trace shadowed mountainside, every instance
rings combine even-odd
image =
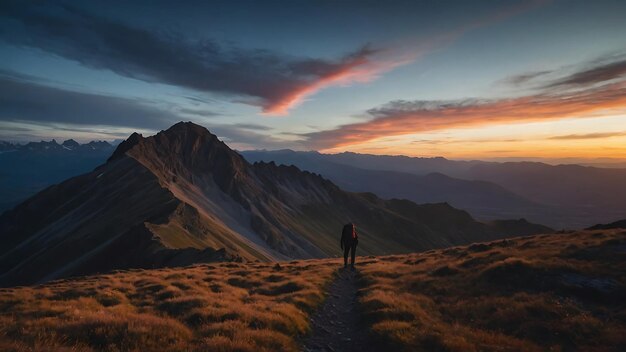
[[[249,162],[270,161],[286,165],[294,165],[304,170],[318,173],[332,181],[343,189],[355,192],[372,192],[383,198],[399,198],[408,199],[417,203],[426,203],[447,202],[453,206],[463,209],[479,219],[518,218],[525,217],[535,219],[549,220],[550,209],[544,205],[526,199],[505,189],[498,185],[491,182],[453,178],[438,172],[434,172],[423,175],[418,175],[406,172],[382,170],[376,170],[352,166],[333,161],[333,157],[315,152],[296,152],[289,150],[267,151],[255,150],[253,151],[242,151],[241,153]]]
[[[445,204],[417,204],[403,200],[384,200],[367,193],[346,193],[324,178],[295,168],[266,163],[251,164],[204,128],[194,124],[181,122],[154,136],[145,138],[136,133],[120,144],[107,163],[90,172],[46,189],[0,217],[0,273],[0,282],[5,285],[46,281],[55,278],[133,267],[158,267],[218,260],[265,260],[291,258],[316,258],[339,255],[337,232],[346,221],[357,222],[363,242],[359,249],[362,254],[401,253],[505,237],[529,232],[549,232],[549,228],[522,223],[513,227],[492,223],[486,224],[475,221],[469,214]]]
[[[522,217],[557,228],[585,228],[597,223],[604,223],[616,218],[623,218],[626,210],[626,169],[607,169],[574,165],[550,165],[538,162],[497,162],[449,160],[441,157],[428,158],[350,153],[324,154],[313,152],[296,152],[289,150],[273,151],[245,151],[243,155],[253,160],[274,160],[279,163],[293,164],[304,169],[318,172],[350,190],[369,189],[383,197],[389,197],[395,190],[377,186],[376,174],[368,171],[379,171],[378,177],[388,177],[397,179],[397,189],[403,189],[409,199],[420,202],[433,196],[429,191],[431,185],[439,191],[433,197],[441,197],[481,218],[488,219],[499,217]],[[444,181],[459,193],[437,188]],[[408,176],[396,173],[410,174],[420,176],[412,179]],[[437,173],[449,176],[446,180],[442,175],[427,175]]]

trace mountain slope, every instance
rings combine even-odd
[[[66,276],[100,272],[121,268],[169,266],[216,260],[267,260],[291,258],[318,258],[339,254],[337,230],[346,222],[353,221],[358,225],[362,241],[359,247],[360,254],[379,254],[405,252],[492,239],[528,232],[527,225],[513,230],[475,221],[469,214],[445,204],[418,205],[408,201],[380,199],[372,194],[347,193],[320,176],[289,167],[266,163],[251,164],[202,127],[191,123],[180,123],[147,139],[136,133],[120,144],[106,164],[89,173],[48,188],[0,217],[0,283],[7,284],[38,282]]]

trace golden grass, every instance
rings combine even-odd
[[[405,255],[357,258],[360,275],[359,307],[372,335],[374,348],[398,351],[621,351],[626,349],[626,233],[622,229],[524,237]],[[326,287],[338,265],[338,260],[327,259],[274,264],[266,263],[227,263],[154,270],[134,270],[53,282],[42,286],[0,289],[0,351],[297,351],[303,338],[309,331],[309,316],[323,300]]]
[[[376,341],[389,348],[400,351],[535,351],[552,350],[617,351],[626,350],[626,233],[622,230],[608,230],[525,237],[414,254],[369,258],[361,266],[363,286],[360,299],[361,307]]]
[[[0,289],[0,351],[54,350],[93,351],[298,351],[299,338],[309,331],[308,316],[323,300],[325,286],[329,281],[337,264],[329,261],[303,261],[282,264],[256,263],[242,264],[230,263],[155,270],[136,270],[54,282],[43,286]]]

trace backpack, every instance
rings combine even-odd
[[[342,238],[343,238],[347,241],[351,241],[356,240],[358,239],[358,235],[355,229],[354,231],[351,223],[347,223],[349,224],[344,225],[342,232]]]

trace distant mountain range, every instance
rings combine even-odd
[[[92,141],[88,143],[81,144],[71,139],[59,144],[55,139],[51,141],[32,142],[25,144],[16,144],[0,141],[0,213],[11,208],[35,193],[51,185],[91,170],[106,160],[115,149],[115,144],[111,144],[105,141]]]
[[[444,203],[419,205],[407,200],[384,200],[371,193],[353,193],[344,191],[323,177],[291,166],[278,166],[273,162],[251,164],[203,127],[190,123],[180,123],[151,137],[134,134],[119,145],[107,162],[92,171],[48,188],[0,216],[0,284],[7,285],[41,282],[57,278],[126,268],[170,266],[217,260],[263,260],[297,258],[318,258],[339,255],[339,232],[343,224],[351,220],[357,224],[361,239],[359,255],[403,253],[525,234],[549,232],[553,229],[521,220],[511,220],[483,223],[475,220],[466,212]]]
[[[349,163],[343,164],[343,160],[335,155],[322,154],[315,152],[297,152],[288,150],[278,151],[241,151],[242,155],[251,162],[264,161],[274,161],[279,164],[294,165],[304,170],[318,173],[328,178],[344,189],[357,192],[372,192],[384,198],[408,199],[417,203],[426,203],[447,202],[454,206],[468,211],[473,215],[482,219],[515,218],[522,218],[534,214],[540,214],[547,209],[544,205],[529,200],[491,182],[474,180],[467,180],[450,177],[439,172],[433,172],[422,175],[405,172],[371,169],[353,166]],[[436,158],[427,162],[448,162],[448,160]]]
[[[0,141],[0,153],[13,152],[38,152],[43,153],[66,152],[81,152],[102,151],[111,152],[118,143],[110,143],[106,141],[93,141],[83,144],[81,144],[72,139],[66,140],[60,144],[54,139],[50,141],[30,142],[23,144],[12,143],[4,141]]]
[[[370,190],[382,197],[402,197],[418,202],[447,201],[453,205],[467,210],[473,215],[481,219],[489,219],[505,217],[514,218],[521,217],[557,228],[584,228],[597,223],[604,223],[626,217],[626,169],[608,169],[571,165],[552,165],[536,162],[512,162],[456,161],[443,158],[424,158],[360,154],[353,153],[323,154],[316,152],[296,152],[289,150],[267,151],[241,151],[249,161],[274,161],[280,164],[295,165],[303,169],[322,174],[346,189],[356,191]]]
[[[316,152],[295,152],[290,150],[239,152],[250,161],[274,161],[278,164],[294,165],[304,170],[321,174],[347,191],[372,192],[383,198],[408,199],[418,203],[447,202],[453,206],[466,210],[480,221],[504,218],[523,218],[557,228],[583,229],[597,223],[607,223],[626,216],[626,169],[611,169],[573,165],[551,165],[538,162],[497,162],[449,160],[441,157],[427,158],[358,154],[354,153],[324,154]],[[105,161],[115,149],[114,145],[104,142],[93,142],[81,144],[68,140],[60,144],[53,140],[22,145],[0,142],[0,213],[11,208],[46,187],[91,170]]]

